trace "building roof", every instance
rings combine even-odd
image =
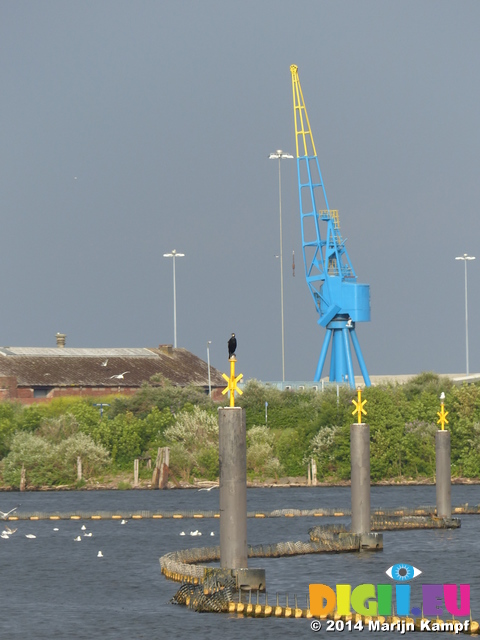
[[[51,356],[56,357],[104,357],[126,356],[149,357],[155,357],[156,353],[152,349],[142,348],[74,348],[42,347],[0,347],[0,356],[36,356],[47,357]],[[168,350],[171,345],[167,345],[162,349]]]
[[[74,386],[91,387],[139,387],[145,382],[150,382],[152,376],[159,376],[169,380],[172,384],[182,386],[190,384],[208,387],[208,370],[207,363],[185,349],[167,346],[156,349],[95,349],[0,347],[0,376],[15,376],[19,387],[70,387]],[[211,366],[211,383],[213,387],[226,386],[220,372]],[[115,377],[124,374],[121,378]]]

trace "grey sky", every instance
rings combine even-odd
[[[372,321],[356,325],[369,373],[463,372],[465,361],[464,267],[455,257],[467,252],[478,257],[469,264],[470,371],[480,370],[480,335],[476,327],[480,309],[479,52],[480,3],[476,1],[414,0],[387,2],[380,0],[147,1],[97,0],[79,2],[27,0],[0,4],[0,81],[2,86],[0,180],[2,221],[0,345],[51,346],[56,332],[66,332],[68,347],[152,346],[173,341],[172,261],[161,256],[174,249],[187,255],[177,261],[178,344],[206,359],[206,342],[211,339],[211,364],[227,372],[227,340],[233,330],[238,336],[238,372],[264,380],[281,380],[279,235],[277,162],[267,158],[276,148],[295,153],[289,64],[297,64],[330,205],[339,210],[341,227],[359,281],[371,285]],[[286,379],[312,380],[323,337],[304,277],[295,159],[282,163],[285,296]],[[295,250],[296,275],[292,278],[291,255]]]

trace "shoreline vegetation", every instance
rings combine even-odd
[[[218,488],[218,483],[210,483],[202,481],[192,483],[179,483],[179,487],[170,482],[165,489],[153,489],[151,481],[143,480],[136,486],[122,475],[120,479],[113,479],[108,482],[101,483],[93,481],[87,481],[81,488],[74,485],[66,485],[29,487],[24,491],[29,492],[76,491],[95,491],[106,490],[110,491],[145,490],[167,491],[172,490],[193,490]],[[262,482],[247,482],[247,488],[311,488],[350,487],[350,481],[317,481],[316,485],[309,485],[306,478],[288,478],[290,479],[269,480]],[[372,482],[370,486],[435,486],[435,481],[431,478],[404,479],[399,478]],[[452,485],[480,485],[480,478],[452,478]],[[19,488],[0,486],[0,493],[19,492]]]
[[[108,396],[100,400],[105,406],[102,415],[98,409],[99,398],[62,398],[26,406],[8,401],[0,403],[0,491],[90,490],[103,489],[119,490],[152,488],[152,464],[159,448],[168,447],[170,452],[168,488],[197,489],[218,485],[218,405],[198,387],[181,388],[155,379],[155,385],[146,384],[133,396]],[[389,384],[366,388],[362,397],[366,400],[366,421],[370,426],[371,486],[434,485],[435,467],[435,436],[442,392],[448,416],[447,428],[451,435],[452,484],[480,484],[480,384],[454,385],[451,380],[432,373],[423,373],[404,384]],[[247,478],[249,487],[309,487],[307,468],[316,469],[316,487],[350,486],[350,426],[354,420],[352,413],[356,392],[346,387],[327,386],[324,391],[304,390],[279,390],[251,379],[235,404],[245,408],[247,425]],[[138,485],[134,487],[134,461],[138,466]]]

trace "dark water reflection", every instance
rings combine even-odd
[[[158,556],[175,549],[218,544],[219,520],[152,520],[130,521],[124,526],[117,521],[86,522],[93,536],[74,543],[74,538],[81,533],[82,522],[18,521],[18,532],[8,540],[0,539],[0,591],[1,597],[0,638],[73,639],[200,638],[260,638],[264,640],[314,636],[307,620],[255,620],[215,614],[199,614],[168,604],[177,586],[161,577]],[[385,582],[385,569],[398,562],[409,562],[424,572],[416,581],[470,583],[472,587],[471,599],[474,617],[480,618],[480,545],[479,538],[480,516],[462,516],[462,529],[451,531],[385,532],[384,552],[375,554],[337,554],[251,561],[251,566],[266,567],[269,595],[297,594],[303,606],[310,582],[338,583]],[[20,500],[22,511],[167,510],[218,509],[218,491],[148,491],[0,494],[0,510],[7,511]],[[349,488],[295,488],[291,489],[252,489],[248,491],[248,509],[257,511],[285,508],[346,508],[350,506]],[[306,540],[308,527],[319,523],[319,518],[277,518],[248,520],[249,544],[287,540]],[[435,487],[373,487],[372,506],[415,506],[435,503]],[[480,504],[480,486],[453,486],[452,503]],[[367,638],[371,634],[345,631],[342,636]],[[419,583],[412,583],[412,605],[418,592]],[[200,529],[202,538],[187,535],[192,529]],[[322,630],[317,636],[335,636]],[[26,539],[28,533],[36,535],[36,539]],[[105,558],[96,558],[101,549]]]

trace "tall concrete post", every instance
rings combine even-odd
[[[219,482],[220,504],[220,568],[231,569],[247,568],[247,514],[246,491],[246,425],[245,410],[240,407],[219,408],[219,467],[220,473]]]
[[[351,451],[351,532],[357,534],[367,534],[371,532],[370,513],[370,429],[368,424],[352,424],[350,429]]]
[[[451,449],[450,432],[445,430],[437,430],[436,437],[436,496],[437,516],[451,518]]]

